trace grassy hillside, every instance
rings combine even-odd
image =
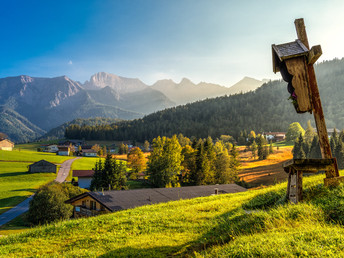
[[[207,257],[222,256],[226,257],[275,256],[344,256],[344,230],[341,225],[344,221],[344,186],[330,189],[323,187],[323,175],[304,178],[304,202],[297,205],[292,205],[285,202],[286,182],[266,188],[242,193],[213,196],[188,200],[184,200],[143,207],[91,218],[74,220],[58,223],[33,229],[21,234],[0,238],[0,255],[8,257],[29,256],[97,256],[101,255],[107,257],[163,257],[177,255],[203,256]]]

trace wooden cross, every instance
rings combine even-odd
[[[295,203],[302,199],[302,173],[314,173],[320,170],[326,170],[326,177],[324,180],[324,185],[337,185],[340,181],[344,181],[344,177],[339,176],[338,168],[336,159],[332,157],[331,149],[330,145],[324,116],[319,92],[317,82],[313,65],[322,53],[320,45],[314,46],[310,49],[303,18],[295,20],[295,24],[298,40],[280,45],[272,45],[273,57],[273,69],[275,73],[280,71],[282,76],[288,83],[288,90],[292,90],[293,102],[295,108],[298,113],[308,112],[313,113],[318,134],[322,157],[321,160],[312,159],[300,160],[293,160],[284,164],[285,171],[289,173],[288,188],[287,193],[290,200]]]

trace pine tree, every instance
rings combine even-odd
[[[118,161],[112,157],[109,153],[103,163],[100,159],[95,165],[94,170],[95,172],[90,186],[91,190],[98,190],[102,189],[117,190],[126,189],[126,170],[127,170],[125,165],[122,161]]]

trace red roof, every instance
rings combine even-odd
[[[94,170],[73,170],[73,177],[92,177],[94,174]]]

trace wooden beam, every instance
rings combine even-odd
[[[294,22],[296,29],[298,38],[307,48],[308,49],[310,48],[309,45],[307,36],[305,27],[303,18],[299,18],[301,19],[296,19]]]
[[[318,46],[313,46],[309,52],[308,59],[308,64],[313,65],[322,54],[322,50],[320,45],[316,45]]]
[[[314,69],[313,64],[309,64],[306,68],[308,73],[309,81],[310,86],[312,94],[313,112],[320,144],[321,153],[323,159],[331,159],[332,155],[329,141],[327,131],[326,125],[319,93],[317,82]],[[294,20],[295,26],[297,34],[299,40],[301,40],[304,45],[309,49],[309,45],[306,31],[303,18]],[[326,171],[326,178],[338,177],[339,175],[337,164],[335,161],[333,168]]]

